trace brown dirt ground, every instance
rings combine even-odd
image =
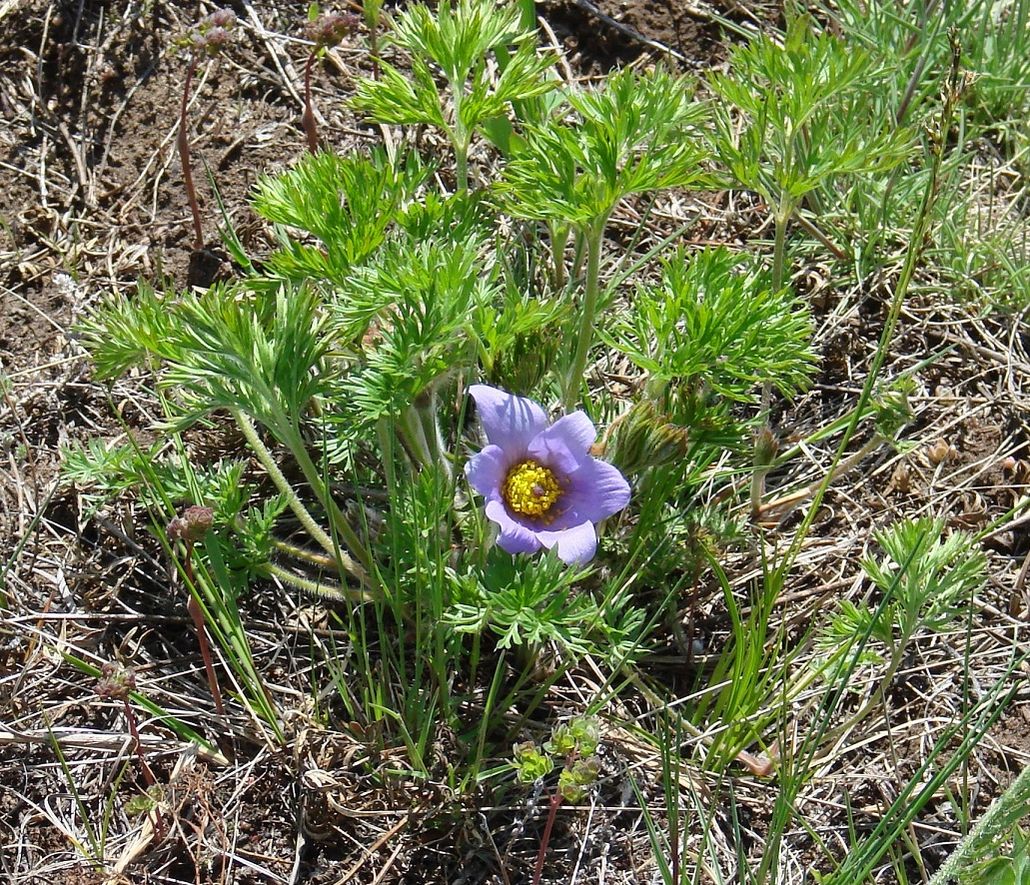
[[[165,2],[0,0],[0,357],[6,385],[0,407],[0,432],[6,469],[0,476],[0,556],[11,561],[4,585],[24,623],[0,628],[0,722],[25,731],[71,726],[121,734],[117,710],[95,704],[90,683],[56,654],[62,648],[90,648],[105,658],[138,653],[175,665],[152,678],[165,703],[195,696],[203,683],[182,603],[167,596],[167,570],[121,510],[94,521],[83,514],[74,491],[57,485],[59,446],[71,439],[112,438],[139,419],[139,404],[90,383],[88,364],[69,329],[106,291],[130,289],[139,277],[185,286],[191,266],[189,217],[173,141],[184,65],[167,46],[194,18],[195,5]],[[358,775],[357,744],[343,732],[320,731],[297,717],[289,753],[265,748],[250,735],[228,736],[209,715],[195,715],[194,727],[212,726],[235,764],[226,768],[181,756],[177,744],[154,750],[158,774],[175,784],[165,801],[177,828],[125,870],[125,882],[372,882],[501,882],[499,852],[515,881],[527,881],[542,823],[540,796],[507,810],[430,819],[424,814],[440,797],[412,795],[406,787],[370,789]],[[877,528],[900,512],[946,514],[952,525],[976,529],[1005,512],[1026,489],[1025,466],[1005,467],[1005,457],[1026,458],[1025,340],[997,320],[956,330],[960,310],[913,301],[891,365],[895,375],[950,342],[957,348],[918,377],[911,453],[881,452],[862,465],[862,476],[829,496],[813,550],[789,595],[804,601],[788,615],[799,619],[834,598]],[[308,4],[262,0],[237,7],[247,27],[229,54],[202,69],[191,114],[194,157],[210,167],[230,216],[248,246],[260,252],[263,234],[245,203],[257,174],[285,166],[303,151],[298,95],[304,49],[291,42]],[[105,882],[70,846],[68,832],[82,832],[74,800],[51,748],[14,741],[0,748],[0,869],[17,884]],[[814,295],[828,291],[817,337],[826,359],[819,384],[782,419],[800,433],[834,417],[859,385],[883,312],[883,288],[836,294],[827,268],[812,266],[795,284]],[[579,866],[582,881],[650,881],[640,813],[601,810],[592,825],[576,812],[558,817],[553,874]],[[596,3],[601,12],[678,53],[686,69],[703,70],[724,57],[722,28],[688,3],[631,0]],[[1005,642],[1027,642],[1025,590],[1013,580],[1028,546],[1025,524],[991,538],[992,583],[983,596],[983,629],[973,640],[985,657],[983,679],[1002,661]],[[662,55],[590,12],[591,5],[565,0],[544,5],[544,17],[578,73],[591,74]],[[953,715],[952,696],[936,697],[932,678],[949,654],[935,647],[907,662],[908,690],[895,700],[893,752],[925,752],[919,723]],[[864,828],[889,801],[894,775],[887,752],[857,748],[839,763],[855,769],[825,772],[811,801],[834,804],[849,790]],[[1025,691],[977,752],[975,808],[981,810],[1027,760],[1030,743]],[[368,57],[358,44],[341,47],[317,74],[323,136],[340,150],[377,136],[345,112],[338,100]],[[719,200],[711,208],[723,215],[695,236],[745,241],[761,226],[762,214],[745,200],[731,207]],[[93,750],[69,748],[92,819],[102,819],[111,766],[88,766]],[[249,613],[259,656],[270,662],[283,638],[276,613],[258,599]],[[944,856],[933,847],[956,822],[943,801],[917,827],[927,859]],[[634,806],[622,756],[611,750],[604,761],[611,780],[604,799],[612,806]],[[717,12],[743,27],[777,20],[775,7],[726,1]],[[739,799],[745,827],[762,806],[763,784],[743,782]],[[702,638],[714,645],[725,622],[709,605],[695,612]],[[358,818],[333,813],[335,797],[369,812]],[[771,478],[772,487],[795,485],[803,472]],[[941,461],[930,449],[938,438],[955,449]],[[807,479],[814,478],[827,453],[814,452]],[[212,209],[210,187],[199,172],[202,201]],[[820,560],[820,544],[845,553]],[[737,563],[740,586],[747,587],[747,563]],[[951,651],[962,654],[963,637],[953,637]],[[209,210],[208,243],[217,241]]]

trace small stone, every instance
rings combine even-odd
[[[940,438],[928,448],[927,454],[931,464],[938,465],[946,461],[954,459],[958,454],[957,449],[946,441]]]

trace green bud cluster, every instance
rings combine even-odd
[[[640,400],[613,424],[605,445],[605,456],[626,474],[637,474],[647,469],[672,463],[686,455],[689,444],[689,433],[687,428],[670,423],[654,404],[646,400]]]

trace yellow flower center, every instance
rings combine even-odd
[[[561,496],[561,487],[553,472],[549,469],[532,460],[526,460],[511,468],[502,484],[502,493],[507,506],[514,513],[533,518],[543,518],[546,522],[548,513]]]

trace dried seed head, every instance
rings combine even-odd
[[[214,516],[212,508],[194,505],[185,510],[181,516],[177,516],[170,521],[166,529],[169,538],[173,540],[184,540],[192,543],[201,540],[206,533],[212,528]]]
[[[305,35],[319,48],[327,48],[337,45],[347,36],[355,31],[359,24],[359,19],[355,14],[325,13],[305,25]]]
[[[237,15],[229,8],[218,10],[201,19],[180,43],[187,48],[199,54],[204,54],[212,57],[218,55],[229,43],[231,39],[230,31],[237,25]]]
[[[910,466],[905,462],[900,462],[895,468],[891,475],[890,486],[894,489],[902,493],[907,493],[911,491],[912,487],[912,472]]]
[[[200,26],[203,31],[205,23],[209,27],[228,29],[233,28],[237,23],[237,17],[234,11],[228,8],[222,8],[211,13],[202,20]]]
[[[98,697],[106,699],[127,700],[130,692],[134,690],[136,686],[134,671],[120,666],[112,662],[105,662],[101,668],[101,676],[98,680],[95,690]]]

